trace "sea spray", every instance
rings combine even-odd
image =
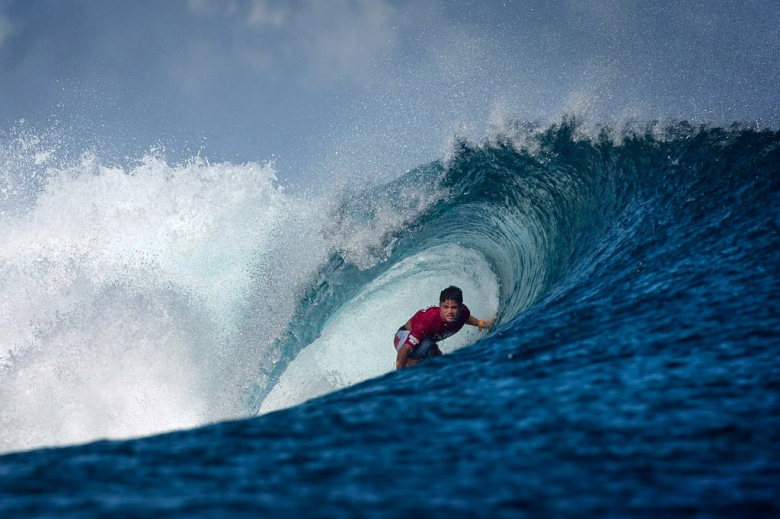
[[[160,156],[151,153],[129,168],[104,166],[94,154],[85,153],[77,162],[59,167],[47,166],[45,182],[27,211],[8,211],[0,222],[0,267],[2,348],[0,352],[2,450],[87,441],[94,438],[138,436],[242,415],[239,392],[255,376],[266,349],[292,312],[297,278],[289,276],[287,291],[274,291],[274,307],[263,308],[263,315],[252,315],[251,296],[269,282],[257,273],[274,253],[274,243],[290,218],[305,218],[306,212],[281,192],[272,164],[212,164],[197,157],[185,164],[170,165]],[[268,326],[256,331],[252,348],[237,348],[247,318],[256,318]],[[285,264],[287,269],[306,272],[308,258],[316,264],[319,258],[311,252]],[[5,163],[6,177],[24,175],[16,170],[36,161]]]

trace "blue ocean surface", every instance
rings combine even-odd
[[[269,166],[192,163],[172,166],[154,155],[127,169],[107,167],[83,157],[70,169],[62,167],[19,195],[5,194],[0,270],[6,343],[0,365],[0,517],[677,517],[780,517],[780,133],[738,126],[721,128],[659,123],[587,131],[574,119],[547,126],[511,125],[484,142],[456,141],[448,155],[385,184],[348,188],[325,200],[300,200],[280,189]],[[499,317],[489,333],[470,330],[441,343],[446,355],[396,373],[392,334],[416,309],[437,303],[438,292],[451,283],[463,287],[465,302],[479,318]],[[48,158],[29,159],[26,177]],[[57,217],[72,222],[69,228],[56,227]]]

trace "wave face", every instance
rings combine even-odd
[[[780,364],[777,353],[780,234],[780,134],[741,128],[694,128],[684,124],[591,132],[572,121],[548,127],[509,126],[484,143],[456,142],[448,158],[419,168],[390,183],[323,200],[298,200],[275,187],[271,167],[192,164],[187,174],[152,160],[135,170],[58,177],[61,186],[44,188],[34,207],[4,220],[3,285],[3,328],[14,346],[4,357],[2,430],[34,431],[37,423],[66,423],[80,408],[79,397],[96,390],[105,404],[90,408],[144,417],[150,408],[132,403],[145,396],[155,415],[185,408],[194,414],[132,432],[110,428],[125,419],[107,416],[97,435],[128,436],[260,413],[259,417],[154,437],[8,455],[0,459],[0,477],[11,491],[3,506],[19,510],[46,492],[53,497],[37,510],[66,513],[88,494],[96,514],[124,501],[135,514],[169,509],[170,503],[281,516],[291,512],[399,515],[407,512],[499,515],[623,515],[636,513],[729,515],[740,509],[767,516],[779,511],[775,495],[780,480]],[[442,343],[449,355],[395,374],[392,332],[417,309],[435,303],[439,290],[450,283],[461,286],[474,315],[500,317],[491,333],[464,332]],[[87,201],[134,189],[167,210],[153,218],[135,205],[124,214],[119,200],[93,207]],[[74,234],[73,225],[51,229],[50,216],[67,205],[57,194],[86,193],[65,210],[89,219],[88,231]],[[104,474],[77,488],[58,474],[40,475],[53,458],[65,472]],[[199,220],[200,204],[179,206],[184,190],[192,200],[207,195],[212,212]],[[80,441],[63,426],[37,444]],[[197,222],[176,235],[178,217],[185,222],[190,207]],[[37,405],[42,395],[53,395],[52,410]],[[59,386],[75,378],[66,397],[58,397]],[[12,437],[5,451],[26,446]],[[234,181],[242,188],[212,191]]]

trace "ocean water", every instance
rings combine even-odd
[[[130,165],[110,166],[88,153],[71,157],[39,139],[19,135],[0,146],[0,403],[0,517],[279,517],[300,516],[437,517],[777,517],[780,513],[780,269],[780,133],[743,127],[715,128],[676,123],[592,128],[571,119],[547,126],[508,124],[481,142],[455,141],[447,155],[385,184],[356,186],[311,195],[288,193],[277,180],[273,164],[212,164],[200,157],[175,165],[154,152]],[[490,332],[465,331],[442,343],[446,356],[395,373],[392,334],[415,310],[436,303],[441,288],[459,284],[474,315],[499,319]]]

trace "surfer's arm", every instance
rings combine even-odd
[[[409,354],[412,352],[412,347],[408,343],[404,343],[398,351],[396,362],[396,369],[399,370],[405,367],[407,363]]]
[[[492,327],[495,322],[496,316],[487,321],[475,318],[474,316],[469,316],[468,320],[465,322],[470,325],[478,327],[480,330],[485,329]]]

